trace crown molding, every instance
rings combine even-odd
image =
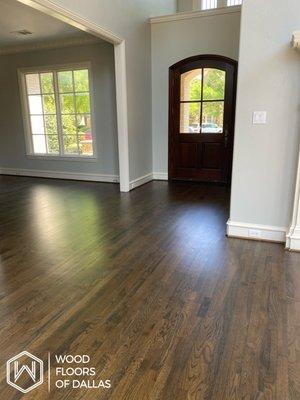
[[[57,39],[49,41],[30,43],[25,43],[16,45],[6,46],[0,47],[0,55],[7,55],[35,51],[55,49],[59,48],[72,47],[100,43],[99,39],[95,37],[71,37],[73,38]]]
[[[298,31],[294,31],[292,37],[292,44],[293,48],[300,50],[300,30]]]
[[[62,21],[85,32],[116,45],[121,44],[124,39],[118,36],[112,32],[108,30],[103,28],[78,14],[77,14],[62,6],[58,5],[55,1],[51,0],[16,0],[19,2],[36,9],[46,14]]]
[[[150,24],[162,23],[166,22],[184,20],[190,19],[194,18],[209,17],[217,15],[221,15],[235,13],[240,13],[241,11],[241,7],[240,5],[238,6],[223,7],[210,10],[191,11],[185,12],[181,12],[174,14],[155,17],[150,18],[149,20]]]

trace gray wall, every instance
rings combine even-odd
[[[184,20],[152,24],[152,108],[153,114],[152,118],[153,136],[153,168],[154,172],[167,173],[168,169],[168,75],[169,67],[178,61],[193,55],[208,54],[216,54],[226,56],[237,60],[239,51],[240,17],[240,12],[227,14],[195,18]]]
[[[92,45],[31,52],[4,56],[0,57],[0,151],[0,167],[57,171],[68,172],[98,173],[118,175],[117,119],[116,114],[115,84],[114,73],[114,47],[106,42]],[[17,73],[17,68],[70,63],[82,61],[91,61],[94,90],[95,122],[95,131],[98,155],[97,162],[75,161],[49,161],[28,159],[25,154],[25,142]]]
[[[178,0],[177,3],[177,8],[178,12],[192,11],[193,9],[193,0]]]
[[[128,109],[130,172],[130,180],[135,179],[152,171],[152,156],[151,117],[151,42],[150,27],[148,23],[148,17],[176,12],[177,0],[132,0],[128,1],[120,0],[53,0],[52,2],[60,6],[64,7],[97,24],[103,28],[108,29],[126,40],[127,85],[128,93]]]
[[[291,49],[290,43],[292,32],[300,27],[300,4],[299,0],[284,1],[280,0],[246,0],[243,7],[239,69],[236,127],[233,173],[231,211],[231,219],[235,222],[241,222],[286,227],[290,222],[296,170],[296,160],[299,148],[300,120],[299,106],[300,98],[300,54]],[[252,125],[252,114],[253,110],[266,110],[268,114],[268,121],[266,125],[256,126]]]

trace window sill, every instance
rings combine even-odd
[[[28,154],[25,156],[29,159],[37,160],[52,161],[61,161],[90,162],[97,162],[98,158],[95,156],[62,156],[38,155]]]

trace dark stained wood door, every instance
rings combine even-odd
[[[175,64],[170,69],[170,89],[169,124],[169,179],[210,182],[215,182],[229,184],[231,179],[236,91],[237,69],[237,62],[224,57],[207,55],[192,57]]]

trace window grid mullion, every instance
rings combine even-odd
[[[23,76],[24,82],[23,80],[25,91],[26,101],[26,105],[28,116],[29,122],[28,120],[28,125],[30,132],[30,144],[29,142],[30,148],[30,152],[33,153],[34,153],[33,134],[31,120],[31,116],[29,104],[29,96],[26,79],[26,75]]]
[[[200,133],[202,133],[202,129],[203,121],[202,122],[203,114],[203,97],[204,81],[204,68],[200,69],[202,70],[201,89],[201,93],[200,110]]]
[[[80,154],[79,143],[78,129],[77,124],[77,112],[76,101],[75,88],[74,71],[75,70],[72,70],[72,74],[73,90],[73,98],[75,114],[75,123],[76,131],[77,145],[77,149],[78,155]]]
[[[49,154],[49,151],[47,138],[47,134],[45,120],[45,113],[44,106],[42,88],[41,75],[39,72],[38,76],[39,78],[40,92],[41,100],[42,110],[42,114],[44,130],[44,137],[46,149],[46,154]]]
[[[241,0],[199,0],[199,8],[202,10],[209,10],[213,9],[220,8],[235,6],[242,5],[243,1]]]
[[[206,103],[219,102],[223,102],[225,101],[225,97],[224,99],[218,99],[198,100],[182,101],[180,101],[180,103],[185,104],[194,103],[198,103],[202,102]]]
[[[54,83],[54,92],[56,104],[56,109],[57,129],[59,144],[59,152],[61,156],[65,155],[64,145],[63,136],[63,128],[62,124],[60,100],[58,82],[57,71],[53,71]]]

